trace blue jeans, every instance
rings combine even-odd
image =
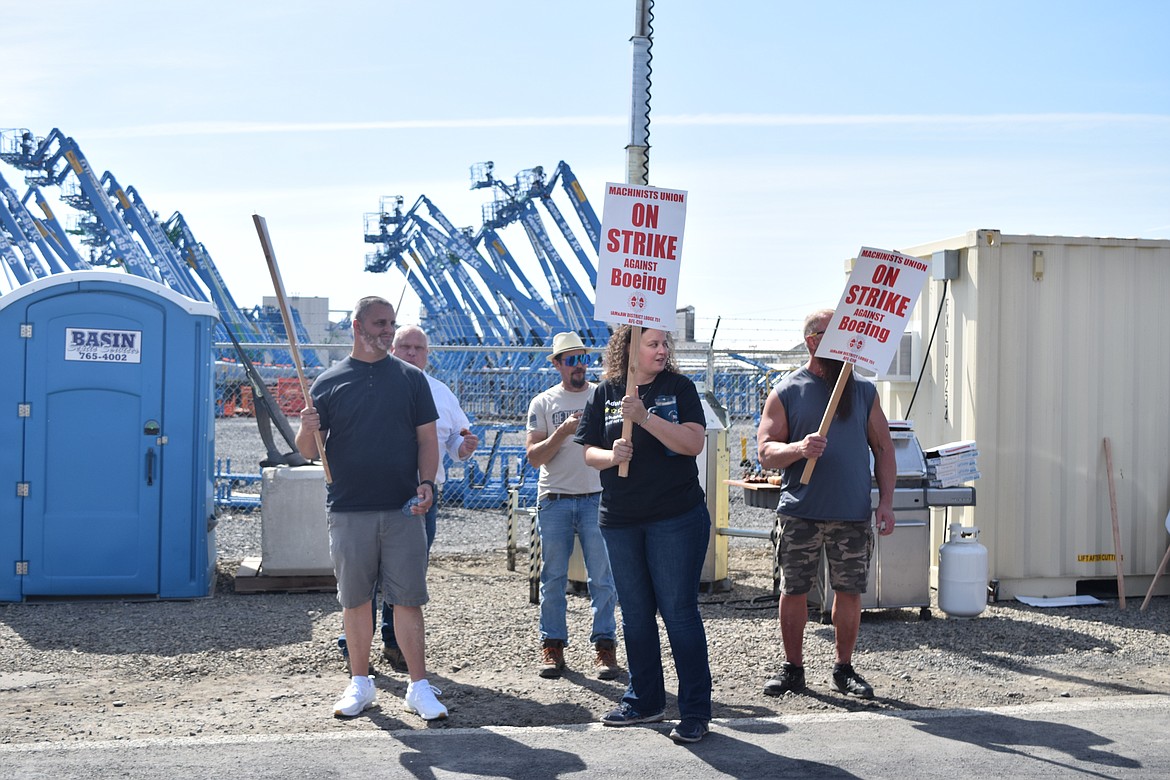
[[[665,692],[660,638],[655,613],[663,617],[679,681],[678,700],[679,717],[710,721],[712,686],[706,638],[698,604],[699,584],[710,533],[710,518],[704,502],[684,514],[664,520],[633,525],[602,528],[622,609],[622,623],[630,680],[622,701],[644,716],[665,710]]]
[[[568,570],[575,536],[580,539],[587,572],[592,614],[591,644],[601,640],[614,640],[616,634],[615,607],[617,599],[605,543],[598,524],[600,493],[588,496],[552,500],[542,499],[538,507],[537,526],[540,537],[542,564],[540,578],[540,638],[568,641],[568,632],[566,619]]]

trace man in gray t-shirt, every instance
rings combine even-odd
[[[569,562],[576,537],[580,541],[588,576],[593,619],[590,641],[595,646],[594,669],[599,679],[612,679],[618,674],[615,639],[616,630],[615,617],[616,593],[605,545],[598,523],[601,490],[600,473],[585,464],[582,445],[573,441],[581,414],[591,395],[592,385],[585,379],[589,356],[577,333],[556,333],[550,360],[561,376],[561,383],[537,395],[530,403],[527,419],[526,451],[529,464],[539,467],[537,527],[541,546],[540,622],[541,658],[539,673],[543,677],[559,677],[565,665],[564,648],[567,644],[566,596]]]

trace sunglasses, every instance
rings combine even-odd
[[[591,363],[591,357],[587,352],[586,354],[576,355],[569,355],[560,357],[561,364],[568,367],[587,366]]]

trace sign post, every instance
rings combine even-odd
[[[607,183],[602,222],[602,239],[599,249],[597,284],[595,299],[595,320],[632,326],[626,383],[628,394],[635,383],[637,349],[643,327],[673,331],[686,210],[686,192],[639,185]],[[627,418],[623,420],[622,438],[630,439],[634,422]],[[628,476],[628,463],[619,464],[619,477]]]
[[[929,271],[929,264],[918,258],[891,251],[862,247],[843,293],[816,351],[817,358],[837,360],[844,363],[818,431],[819,435],[826,437],[841,396],[855,365],[881,373],[889,366]],[[809,458],[799,482],[808,485],[817,460]]]
[[[253,219],[274,286],[275,293],[285,329],[305,404],[311,404],[310,388],[306,378],[298,348],[295,329],[287,301],[287,296],[267,227],[266,221],[262,216],[254,214]],[[322,465],[326,483],[332,485],[331,473],[328,463],[321,434],[317,430],[314,437]]]

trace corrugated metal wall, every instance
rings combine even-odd
[[[1163,521],[1170,506],[1170,359],[1170,241],[1001,235],[996,231],[976,231],[959,238],[902,251],[926,258],[939,249],[960,249],[960,273],[946,290],[942,319],[911,414],[924,448],[961,438],[977,440],[982,478],[976,482],[978,506],[950,514],[980,528],[980,540],[989,548],[990,577],[1001,580],[1001,595],[1067,595],[1075,592],[1077,580],[1116,577],[1112,560],[1092,560],[1114,552],[1103,438],[1111,438],[1123,560],[1128,595],[1142,595],[1169,542]],[[943,297],[943,282],[931,280],[920,299],[914,323],[925,349]],[[891,417],[904,417],[914,383],[896,383],[883,388],[883,400]],[[936,521],[936,548],[946,524]]]

